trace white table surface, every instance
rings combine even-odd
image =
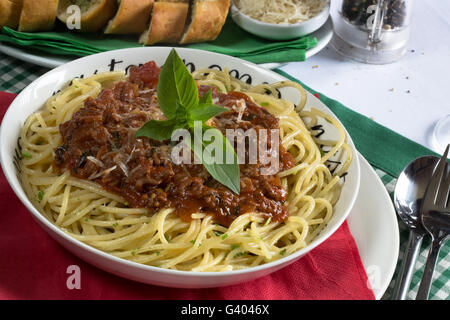
[[[385,65],[371,65],[353,61],[338,54],[329,46],[305,62],[289,63],[280,69],[299,79],[313,89],[341,102],[346,106],[371,118],[375,121],[418,143],[435,150],[431,141],[431,133],[436,123],[450,112],[450,0],[416,0],[413,4],[413,10],[410,41],[407,53],[400,61]],[[332,11],[334,16],[336,1],[332,1]]]

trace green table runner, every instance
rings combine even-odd
[[[320,98],[337,116],[343,123],[350,134],[358,150],[372,165],[388,191],[392,196],[398,174],[409,161],[419,156],[435,153],[380,125],[366,117],[347,108],[337,101],[331,99],[319,93]],[[48,70],[43,68],[8,57],[0,53],[0,91],[6,91],[18,93],[26,86]],[[431,299],[450,300],[450,270],[448,266],[450,262],[450,244],[445,244],[441,250],[439,262],[436,267],[434,278],[431,289]],[[417,292],[426,260],[430,241],[425,241],[418,259],[407,299],[414,299]],[[406,247],[408,236],[408,231],[400,221],[400,246],[399,261],[392,281],[383,299],[389,299],[393,292],[393,288]],[[280,70],[275,70],[280,74],[292,80],[299,81]],[[313,93],[317,92],[305,86],[306,89]]]
[[[286,41],[275,41],[263,39],[246,32],[235,24],[229,17],[218,38],[211,42],[185,45],[185,47],[210,51],[230,55],[256,63],[304,61],[306,51],[317,44],[317,39],[310,36],[305,36],[298,39]],[[82,56],[107,51],[141,46],[138,42],[138,36],[124,36],[96,34],[84,34],[69,32],[59,26],[55,32],[44,32],[32,33],[18,32],[6,27],[1,30],[0,41],[24,48],[43,51],[52,54],[76,56]]]

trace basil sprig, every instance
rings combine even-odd
[[[237,194],[240,194],[240,177],[238,159],[236,154],[230,143],[219,130],[206,125],[206,121],[219,114],[229,110],[223,107],[215,105],[212,100],[212,93],[210,89],[200,100],[197,86],[194,79],[175,50],[173,48],[161,70],[157,89],[158,103],[167,120],[149,120],[136,132],[135,137],[145,137],[156,140],[161,141],[170,139],[174,131],[178,129],[189,129],[193,140],[186,142],[201,161],[203,165],[213,178]],[[207,142],[192,133],[200,123],[202,135],[207,130],[213,130],[214,137],[220,137],[219,141]],[[204,150],[212,143],[221,144],[223,159],[218,159]],[[196,143],[201,146],[201,150],[194,148]]]

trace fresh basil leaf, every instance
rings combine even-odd
[[[175,50],[173,48],[162,68],[159,78],[157,91],[159,106],[168,119],[173,118],[176,114],[177,106],[177,102],[188,109],[192,108],[198,105],[199,102],[197,86],[194,79]]]
[[[174,118],[175,119],[177,124],[177,128],[183,128],[188,127],[188,114],[186,108],[178,102],[177,103],[176,101],[177,107]]]
[[[150,120],[136,132],[136,137],[145,137],[161,141],[170,139],[176,129],[188,128],[195,129],[193,123],[198,122],[201,126],[201,136],[192,141],[187,141],[193,151],[213,178],[236,193],[240,194],[240,176],[238,158],[232,146],[219,130],[205,125],[206,121],[220,113],[228,111],[228,109],[214,105],[212,99],[212,90],[210,90],[199,99],[197,86],[194,79],[174,49],[169,55],[161,71],[158,83],[158,100],[160,108],[168,119],[162,121]],[[215,140],[209,143],[203,141],[203,133],[208,129],[213,130],[213,136]],[[216,162],[216,153],[220,152],[223,158]],[[195,142],[202,147],[195,151]],[[226,160],[232,160],[228,164]]]
[[[136,132],[135,137],[146,137],[155,140],[162,141],[170,139],[173,131],[177,128],[177,124],[176,119],[171,119],[167,120],[161,120],[163,121],[155,120],[151,120],[147,122]]]
[[[190,145],[191,148],[197,157],[201,160],[204,167],[211,175],[216,180],[237,194],[240,194],[240,174],[238,158],[233,148],[229,142],[218,129],[203,124],[202,129],[202,137],[198,137],[194,135],[193,140]],[[221,144],[223,159],[218,159],[212,156],[204,150],[212,143],[215,143],[217,142]],[[214,130],[214,136],[220,137],[221,141],[206,142],[203,138],[203,135],[206,130]],[[200,155],[194,146],[194,142],[201,143],[201,153]],[[227,163],[226,159],[232,159],[231,163]],[[217,160],[222,160],[221,163],[217,163]]]
[[[212,89],[210,89],[200,98],[199,103],[200,104],[213,104],[212,97]]]
[[[215,116],[221,113],[229,111],[228,109],[223,107],[212,104],[200,104],[195,108],[189,111],[188,110],[189,117],[192,122],[195,121],[200,121],[205,122]]]

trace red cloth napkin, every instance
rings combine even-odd
[[[330,238],[311,252],[286,268],[254,281],[226,287],[207,289],[178,289],[158,287],[134,282],[108,273],[86,263],[73,255],[50,237],[35,221],[10,188],[2,172],[0,178],[0,299],[179,299],[203,300],[212,299],[242,300],[265,299],[271,300],[296,299],[375,299],[374,294],[367,285],[368,279],[362,264],[355,242],[346,223]],[[67,281],[73,272],[68,273],[68,266],[77,265],[81,270],[80,289],[68,289]],[[2,119],[5,111],[16,95],[0,92],[0,119]]]

